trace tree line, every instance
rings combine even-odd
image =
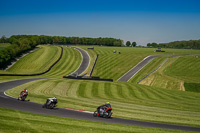
[[[39,35],[41,36],[33,35],[14,35],[9,38],[7,38],[4,36],[3,35],[0,39],[0,43],[4,43],[9,42],[7,43],[15,44],[19,43],[19,39],[24,38],[22,39],[29,40],[29,43],[33,43],[48,44],[71,44],[88,45],[95,45],[112,46],[123,46],[123,40],[112,38],[100,38],[102,37],[96,38],[78,37],[73,37],[55,36],[51,36]]]
[[[38,45],[41,44],[67,44],[71,45],[75,44],[84,45],[89,45],[116,46],[123,46],[123,41],[119,39],[111,38],[91,38],[81,37],[83,38],[77,37],[73,37],[55,36],[51,36],[39,35],[41,36],[35,35],[12,35],[11,37],[7,38],[4,36],[3,35],[0,39],[0,43],[10,43],[11,45],[7,47],[0,51],[0,69],[4,68],[14,59],[18,56],[25,52],[34,48]]]
[[[190,40],[188,41],[177,41],[166,43],[160,43],[158,44],[154,42],[155,43],[149,43],[148,42],[147,47],[150,47],[159,48],[157,47],[162,48],[172,48],[187,49],[192,49],[190,48],[195,49],[200,49],[200,40]]]

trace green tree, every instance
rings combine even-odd
[[[126,45],[128,48],[131,44],[131,42],[129,41],[128,42],[127,40]]]
[[[132,47],[136,47],[137,43],[136,42],[132,42],[131,46],[132,44]]]
[[[0,39],[0,43],[6,43],[7,38],[6,38],[4,34]]]

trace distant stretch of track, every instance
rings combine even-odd
[[[200,127],[194,127],[177,125],[167,124],[158,123],[142,121],[125,119],[115,117],[111,119],[105,119],[97,117],[93,117],[93,115],[89,113],[75,111],[61,108],[53,109],[52,110],[43,108],[41,104],[25,101],[20,101],[15,98],[5,95],[5,91],[26,83],[37,80],[41,80],[43,78],[34,78],[30,79],[23,79],[0,83],[0,107],[24,111],[28,112],[35,113],[52,116],[57,116],[70,118],[86,120],[102,122],[111,123],[121,124],[137,126],[148,127],[160,128],[178,130],[200,132]],[[79,68],[75,71],[79,73],[79,74],[83,72],[88,67],[84,67],[89,65],[89,58],[86,57],[87,52],[86,54],[82,54],[83,58],[83,60]],[[44,101],[45,103],[45,98]]]
[[[152,60],[157,57],[160,56],[167,56],[165,55],[152,55],[150,56],[149,56],[145,58],[139,63],[131,69],[121,77],[117,80],[119,81],[123,81],[127,82],[128,81],[136,74],[138,73],[136,72],[138,72],[146,65]]]
[[[173,56],[167,55],[154,55],[148,56],[145,58],[135,66],[132,68],[126,73],[121,77],[117,80],[119,81],[123,81],[127,82],[136,74],[145,66],[152,60],[157,57],[162,56],[171,56],[167,58],[171,58],[181,56],[187,56],[200,55],[198,54],[187,54],[189,55],[185,54],[187,55],[171,55]]]

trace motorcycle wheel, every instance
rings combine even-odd
[[[111,118],[112,113],[110,112],[108,112],[107,118]]]
[[[54,103],[51,103],[49,106],[50,109],[53,109],[55,107]]]
[[[25,101],[26,97],[27,96],[22,96],[21,100],[24,101]]]
[[[93,114],[94,117],[97,117],[97,113],[96,110]]]

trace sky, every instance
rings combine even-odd
[[[9,38],[12,35],[41,35],[60,36],[95,37],[111,37],[124,40],[124,44],[127,41],[135,42],[139,45],[146,46],[146,44],[154,42],[158,43],[162,43],[185,40],[200,40],[200,0],[0,0],[0,37],[4,35]]]

